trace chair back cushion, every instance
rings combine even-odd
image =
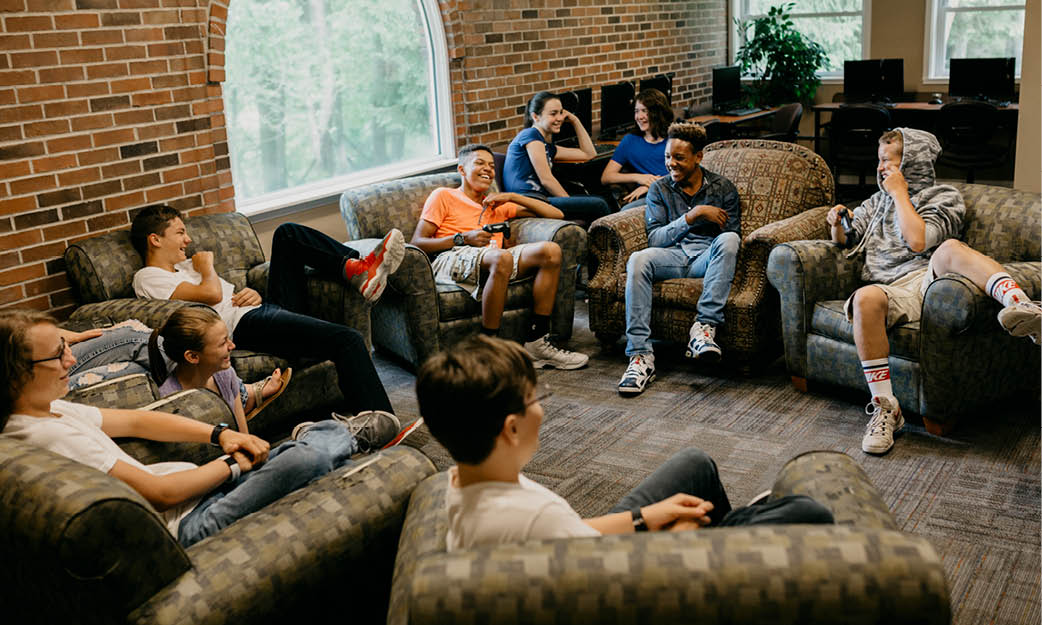
[[[77,291],[81,304],[105,301],[110,299],[135,297],[132,284],[134,274],[144,265],[143,260],[131,243],[129,230],[124,229],[89,238],[70,245],[65,251],[65,259],[70,282]],[[219,275],[240,289],[246,286],[246,275],[250,268],[264,262],[263,250],[251,225],[245,216],[238,213],[221,213],[190,218],[185,221],[188,233],[194,242],[187,251],[189,257],[196,251],[213,251],[215,256],[214,266]]]
[[[399,228],[407,239],[411,238],[419,219],[424,203],[432,191],[439,187],[459,187],[461,178],[457,172],[418,176],[378,183],[346,191],[341,195],[340,204],[341,214],[345,222],[349,240],[368,238],[381,238],[392,228]]]
[[[1038,261],[1042,256],[1039,233],[1042,228],[1042,195],[998,186],[956,183],[955,187],[962,193],[966,208],[962,240],[969,246],[1002,262],[1021,261]]]
[[[765,225],[822,205],[832,205],[834,196],[834,184],[830,170],[822,158],[810,150],[796,144],[774,141],[748,139],[716,142],[705,147],[702,164],[705,168],[730,180],[737,188],[741,202],[741,235],[744,236]]]
[[[877,162],[878,139],[884,132],[892,127],[890,112],[886,107],[874,104],[850,104],[833,111],[828,127],[831,162],[841,161],[848,162]]]

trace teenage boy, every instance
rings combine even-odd
[[[653,283],[674,278],[703,278],[702,292],[697,303],[696,319],[690,330],[686,356],[708,362],[720,359],[721,349],[715,341],[716,330],[724,321],[724,306],[731,289],[740,241],[740,204],[737,190],[729,180],[706,170],[700,165],[707,140],[705,129],[696,124],[674,123],[668,128],[664,159],[669,175],[654,182],[648,191],[645,212],[648,247],[631,255],[628,261],[625,296],[627,325],[626,329],[629,364],[618,386],[619,394],[641,394],[655,378],[655,360],[650,338]]]
[[[530,355],[514,343],[478,334],[427,360],[417,375],[417,393],[420,411],[433,436],[447,449],[457,464],[449,470],[446,503],[448,519],[447,545],[450,550],[489,544],[513,543],[529,540],[734,525],[833,522],[831,512],[807,496],[786,496],[732,511],[714,462],[703,452],[690,448],[673,456],[618,503],[608,515],[582,520],[564,499],[520,473],[538,449],[546,390],[539,388]],[[460,397],[467,397],[468,409],[460,411]]]
[[[89,466],[125,482],[153,505],[163,518],[169,531],[185,548],[334,469],[348,464],[351,456],[359,451],[359,441],[376,450],[391,440],[398,430],[393,415],[378,413],[360,414],[344,424],[331,419],[299,429],[292,440],[271,449],[267,442],[255,436],[171,414],[150,411],[103,409],[61,400],[68,390],[69,369],[77,362],[53,318],[38,312],[0,310],[0,435],[28,442]],[[186,462],[165,462],[145,466],[122,450],[111,438],[130,437],[169,442],[208,442],[222,448],[225,455],[201,466]]]
[[[331,360],[336,366],[339,387],[352,414],[367,410],[393,411],[361,335],[357,330],[302,314],[307,310],[305,266],[312,268],[327,278],[344,280],[358,286],[366,298],[373,299],[382,293],[388,275],[396,269],[404,255],[404,240],[399,230],[392,230],[366,259],[357,259],[358,253],[315,230],[295,224],[283,224],[275,231],[269,270],[266,303],[254,289],[246,288],[234,293],[234,287],[215,272],[213,251],[198,251],[188,260],[185,251],[191,240],[179,212],[165,204],[143,208],[135,217],[131,229],[131,239],[146,264],[134,275],[134,293],[143,298],[186,300],[210,305],[219,313],[240,347],[285,358]]]
[[[841,218],[844,205],[835,206],[826,214],[834,243],[854,248],[847,256],[864,253],[863,281],[873,283],[860,288],[846,301],[845,312],[852,323],[855,343],[872,398],[865,410],[871,415],[861,446],[866,453],[883,454],[892,447],[894,434],[902,429],[905,420],[891,386],[887,328],[920,320],[923,296],[932,279],[951,272],[965,276],[1004,306],[997,316],[1001,325],[1014,336],[1030,336],[1035,343],[1039,342],[1042,308],[1031,301],[999,263],[955,239],[961,231],[965,208],[961,194],[953,186],[935,184],[934,162],[941,149],[934,135],[921,130],[900,128],[885,133],[879,138],[877,180],[880,190],[852,211],[853,240],[848,240]]]
[[[434,258],[432,265],[437,282],[460,285],[482,303],[482,333],[493,336],[498,334],[509,282],[520,277],[533,276],[533,317],[525,337],[524,347],[532,355],[537,367],[551,366],[560,369],[575,369],[585,366],[589,360],[586,355],[561,349],[549,341],[550,318],[556,297],[562,257],[561,248],[553,241],[526,243],[505,248],[504,234],[486,232],[482,226],[504,222],[515,217],[538,217],[562,219],[562,212],[544,201],[515,193],[488,193],[496,174],[492,151],[484,145],[467,145],[460,150],[458,168],[462,181],[460,188],[440,188],[433,191],[426,201],[411,242]]]

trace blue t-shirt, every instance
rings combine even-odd
[[[530,158],[526,146],[533,141],[540,141],[544,146],[548,163],[551,167],[558,148],[553,143],[547,143],[537,128],[529,127],[518,134],[508,147],[502,174],[504,187],[503,191],[528,194],[537,193],[546,196],[550,195],[541,183]]]
[[[623,138],[613,154],[611,160],[630,170],[634,173],[649,174],[660,176],[664,176],[668,173],[665,163],[665,149],[666,143],[665,139],[657,143],[649,143],[643,136],[634,134],[627,134]]]

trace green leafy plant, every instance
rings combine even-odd
[[[772,106],[792,102],[808,102],[812,100],[821,82],[815,73],[828,62],[827,54],[822,46],[796,30],[790,17],[795,2],[789,2],[769,9],[767,15],[743,21],[736,21],[742,42],[736,57],[744,75],[754,75],[754,82],[745,88],[751,105],[758,106]]]

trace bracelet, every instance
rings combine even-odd
[[[237,461],[231,455],[225,454],[218,459],[225,462],[229,467],[231,471],[230,480],[237,480],[241,475],[241,469]]]
[[[635,532],[646,532],[649,528],[642,514],[641,508],[639,506],[631,509],[632,521]]]

